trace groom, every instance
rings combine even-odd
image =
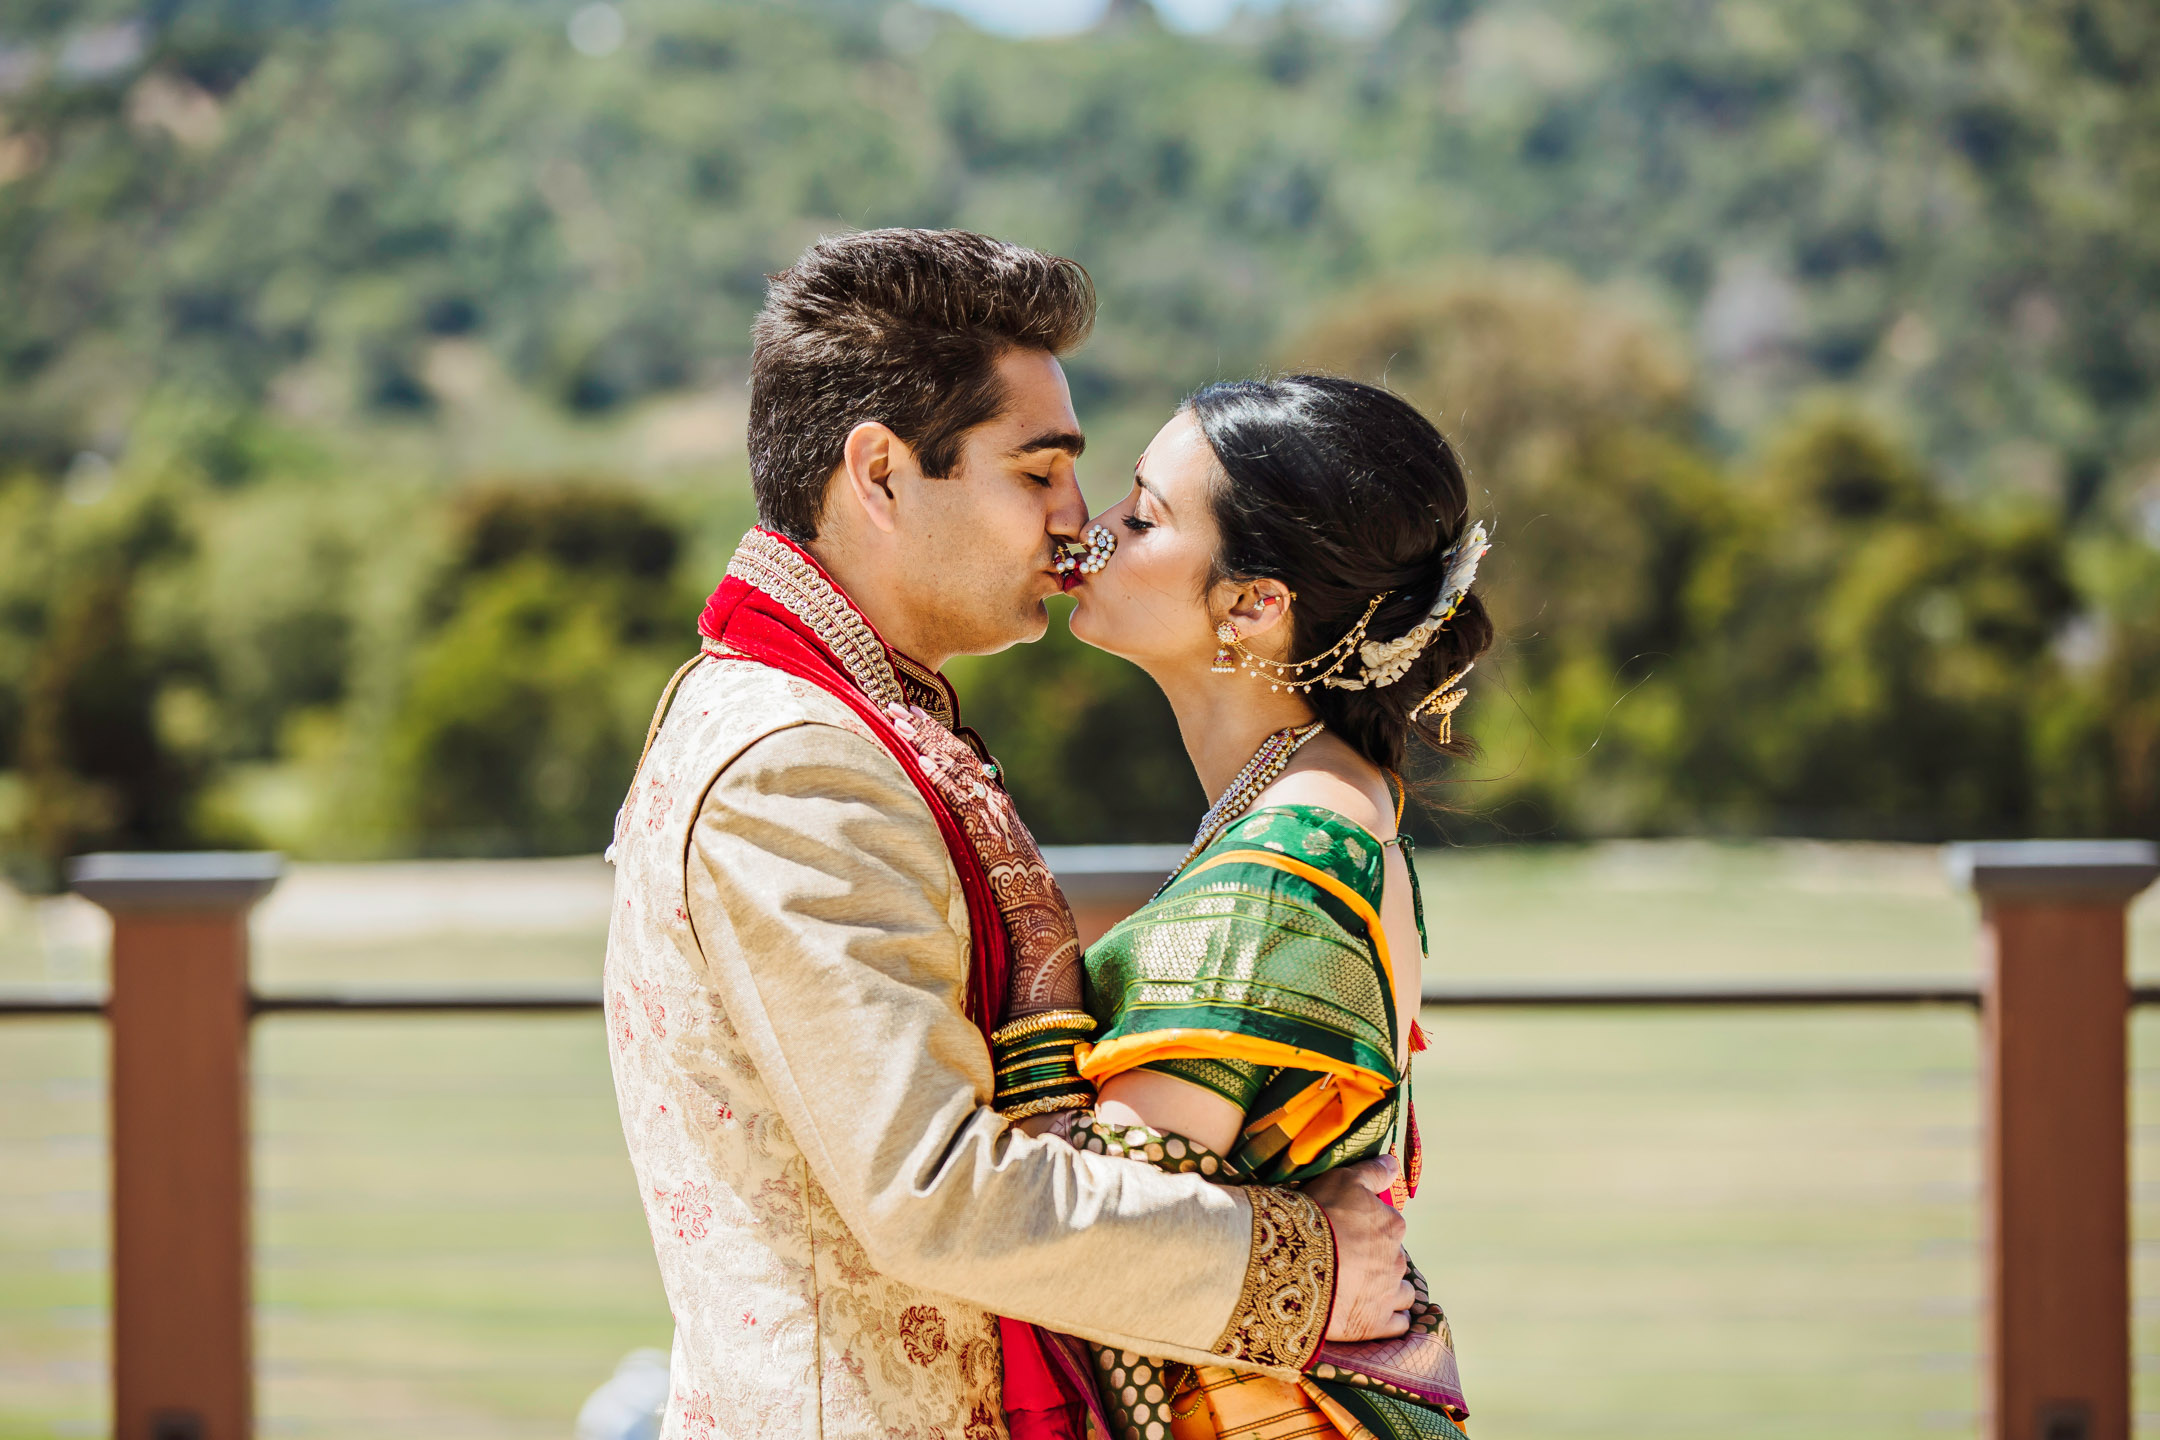
[[[1151,1356],[1297,1373],[1322,1341],[1401,1331],[1401,1219],[1373,1193],[1389,1180],[1383,1167],[1333,1173],[1299,1191],[1217,1185],[1023,1134],[994,1112],[986,1034],[1001,1018],[1006,943],[982,865],[885,709],[910,703],[957,727],[956,702],[937,667],[1042,635],[1057,543],[1087,518],[1073,463],[1084,445],[1057,358],[1087,334],[1095,297],[1078,265],[971,233],[891,230],[821,240],[775,280],[756,325],[748,448],[761,517],[701,620],[704,648],[670,686],[616,829],[618,879],[605,976],[611,1057],[623,1124],[676,1324],[667,1440],[779,1436],[997,1440],[1013,1393],[1058,1394],[1055,1363],[1011,1317]]]

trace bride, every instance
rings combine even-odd
[[[1130,494],[1098,519],[1065,563],[1077,638],[1140,665],[1163,689],[1211,805],[1183,862],[1149,903],[1078,957],[1069,914],[1007,914],[1016,952],[1006,1023],[994,1039],[999,1108],[1034,1132],[1052,1131],[1087,1149],[1235,1183],[1295,1184],[1336,1167],[1393,1153],[1397,1205],[1416,1188],[1419,1147],[1408,1093],[1426,939],[1397,771],[1410,743],[1459,754],[1450,719],[1493,630],[1472,584],[1486,534],[1469,520],[1464,472],[1445,437],[1408,403],[1385,391],[1334,377],[1213,384],[1182,405],[1138,461]],[[1413,1267],[1409,1332],[1394,1340],[1323,1344],[1296,1380],[1224,1366],[1192,1368],[1080,1343],[1007,1323],[1007,1406],[1015,1435],[1077,1433],[1036,1414],[1073,1395],[1114,1440],[1341,1435],[1356,1440],[1459,1436],[1465,1410],[1446,1322]],[[983,768],[973,754],[918,712],[910,730],[946,786],[980,785]]]

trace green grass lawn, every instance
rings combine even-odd
[[[1479,1440],[1638,1434],[1903,1436],[1977,1433],[1976,1026],[1961,1010],[1811,1012],[1452,1012],[1427,1017],[1434,1044],[1417,1074],[1427,1179],[1412,1212],[1413,1245],[1454,1317]],[[288,1018],[264,1020],[255,1035],[260,1404],[263,1434],[333,1437],[567,1436],[577,1404],[629,1348],[666,1345],[669,1328],[615,1120],[601,1032],[590,1018]],[[1537,852],[1429,852],[1423,859],[1436,974],[1479,980],[1959,974],[1972,968],[1975,918],[1924,850],[1674,844]],[[104,1434],[103,1033],[94,1021],[0,1023],[0,1437]],[[606,870],[584,862],[302,869],[282,887],[257,927],[260,986],[564,983],[596,975],[606,906]],[[100,938],[79,912],[0,900],[0,985],[98,980]],[[2140,1236],[2160,1237],[2160,1015],[2136,1024],[2136,1215]],[[2160,1279],[2140,1252],[2139,1352],[2160,1357]],[[2137,915],[2133,965],[2160,971],[2160,907]],[[2140,1375],[2140,1408],[2160,1413],[2160,1394]]]

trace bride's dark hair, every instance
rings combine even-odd
[[[1293,590],[1292,642],[1284,658],[1293,660],[1321,654],[1350,631],[1376,594],[1387,592],[1368,626],[1367,639],[1390,641],[1416,626],[1433,606],[1444,579],[1446,553],[1469,526],[1467,483],[1454,447],[1413,405],[1385,390],[1335,376],[1295,375],[1211,384],[1187,401],[1220,467],[1211,505],[1222,537],[1209,583],[1274,578]],[[1397,769],[1411,734],[1444,753],[1460,755],[1471,749],[1460,733],[1443,745],[1439,717],[1410,715],[1438,686],[1484,653],[1493,640],[1493,627],[1475,587],[1402,677],[1389,686],[1352,690],[1315,685],[1306,697],[1331,730],[1379,767]],[[1354,659],[1343,673],[1356,678],[1363,665]]]

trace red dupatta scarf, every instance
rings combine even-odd
[[[894,703],[919,705],[988,757],[978,737],[959,726],[957,697],[940,674],[892,649],[807,551],[777,533],[759,527],[746,535],[698,621],[708,654],[734,654],[771,666],[817,686],[850,706],[899,764],[930,809],[962,885],[970,926],[971,956],[966,1012],[987,1039],[1002,1019],[1009,957],[1006,931],[986,870],[948,806],[934,790],[912,745],[896,732],[882,708]],[[1092,1394],[1085,1365],[1038,1328],[999,1317],[1004,1354],[1003,1404],[1013,1440],[1082,1440],[1082,1412]]]

